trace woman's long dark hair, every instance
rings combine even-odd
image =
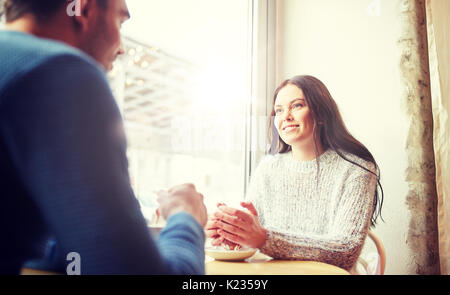
[[[381,190],[381,198],[379,198],[378,187],[375,192],[371,221],[371,225],[374,226],[379,215],[383,221],[381,211],[384,195],[380,180],[379,168],[374,158],[367,148],[350,134],[345,126],[338,108],[327,88],[321,81],[314,77],[310,76],[296,76],[286,80],[276,89],[273,100],[271,117],[269,131],[269,136],[272,142],[271,147],[271,153],[285,153],[291,151],[291,147],[284,142],[279,135],[274,123],[275,111],[274,107],[277,96],[280,90],[289,84],[294,85],[302,90],[307,104],[314,120],[314,141],[316,145],[318,135],[325,150],[329,148],[335,151],[341,157],[345,160],[373,174],[377,177],[377,183]],[[374,164],[376,169],[376,173],[346,158],[342,151],[355,155],[366,161]],[[316,156],[318,152],[317,146],[315,146]]]

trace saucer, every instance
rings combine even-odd
[[[205,250],[206,255],[213,258],[217,260],[226,261],[241,261],[246,259],[252,256],[256,253],[257,249],[247,248],[242,249],[238,250],[231,250],[219,249],[208,247],[206,247]]]

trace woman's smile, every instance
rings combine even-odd
[[[301,127],[300,126],[299,124],[291,124],[284,126],[282,129],[282,130],[284,133],[288,133],[297,129]]]

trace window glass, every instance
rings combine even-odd
[[[214,210],[216,202],[223,201],[233,205],[244,198],[245,176],[245,121],[247,113],[249,81],[249,1],[241,0],[127,0],[132,19],[123,25],[123,42],[126,53],[117,61],[113,70],[109,75],[112,87],[123,116],[127,135],[129,168],[132,185],[148,220],[156,205],[155,191],[183,183],[193,183],[204,196],[208,211]]]

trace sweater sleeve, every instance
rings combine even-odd
[[[68,253],[77,252],[81,257],[81,274],[196,274],[204,272],[201,262],[204,258],[203,249],[204,236],[199,224],[187,214],[179,214],[170,218],[160,242],[168,251],[160,251],[151,236],[129,182],[125,137],[121,118],[104,74],[96,67],[77,56],[55,56],[10,85],[1,104],[2,136],[7,139],[7,147],[22,182],[28,191],[30,202],[34,202],[50,231],[55,237],[61,257],[65,258]],[[176,251],[178,247],[184,248],[182,252]]]
[[[183,212],[172,216],[167,222],[166,226],[160,234],[157,242],[159,247],[160,252],[164,259],[165,267],[168,273],[175,274],[183,274],[200,275],[205,273],[205,256],[204,249],[205,237],[203,229],[191,215]]]
[[[268,238],[260,251],[276,259],[303,260],[309,260],[322,262],[338,266],[349,271],[356,262],[362,249],[369,227],[376,184],[376,177],[372,174],[367,172],[362,175],[349,181],[346,184],[343,192],[334,214],[334,221],[326,234],[320,235],[303,235],[300,233],[297,235],[289,235],[279,232],[275,229],[269,229]]]

